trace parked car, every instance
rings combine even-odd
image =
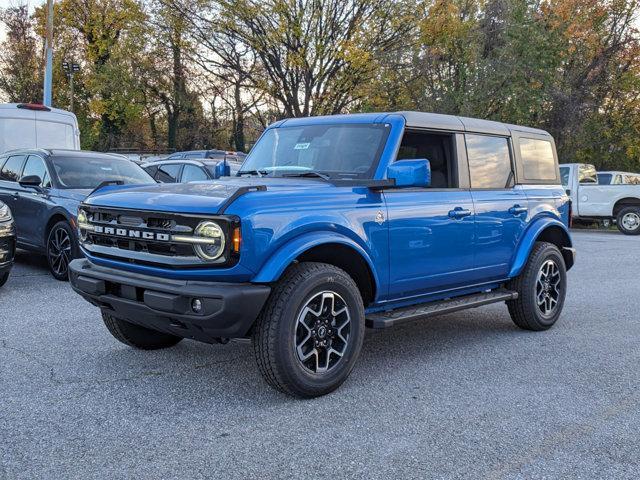
[[[141,165],[143,169],[159,183],[183,183],[215,179],[223,176],[218,169],[218,165],[225,161],[229,168],[229,174],[234,175],[239,171],[241,164],[234,161],[202,159],[203,160],[169,160],[148,162]]]
[[[215,149],[211,149],[209,150],[200,150],[176,152],[168,156],[166,160],[202,159],[207,159],[222,160],[226,158],[229,162],[242,163],[246,155],[241,152],[230,151]]]
[[[46,148],[79,150],[80,146],[79,131],[77,120],[74,114],[70,112],[37,104],[22,104],[11,103],[7,104],[0,104],[0,154],[6,151],[22,148]]]
[[[104,182],[122,182],[128,184],[143,184],[154,183],[150,176],[139,166],[120,156],[86,151],[62,150],[26,149],[13,151],[0,155],[0,200],[10,206],[16,225],[18,247],[46,255],[51,273],[58,280],[68,279],[68,262],[79,255],[76,228],[77,205],[93,190]]]
[[[11,212],[8,206],[0,201],[0,288],[7,282],[13,262],[15,253],[16,236],[15,235],[15,228]]]
[[[562,164],[560,167],[562,183],[572,200],[572,218],[580,220],[607,221],[614,220],[619,230],[623,233],[629,235],[640,235],[640,185],[629,185],[615,184],[605,185],[599,184],[595,167],[588,164]]]
[[[300,398],[323,395],[337,388],[352,371],[362,345],[365,327],[384,328],[429,316],[504,301],[515,324],[526,330],[546,330],[560,317],[575,252],[569,233],[569,198],[562,189],[553,137],[541,130],[474,119],[415,112],[402,112],[288,119],[266,129],[236,176],[209,182],[101,190],[89,196],[81,206],[78,219],[84,258],[70,263],[71,285],[81,296],[102,309],[103,322],[115,338],[132,347],[148,350],[172,346],[184,338],[224,343],[231,338],[252,338],[258,367],[270,386]]]
[[[613,171],[602,171],[597,173],[598,184],[603,185],[640,185],[640,174],[627,172]]]

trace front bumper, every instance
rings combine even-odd
[[[85,259],[75,259],[70,264],[70,282],[73,289],[88,301],[115,317],[155,330],[212,344],[221,338],[245,338],[271,292],[270,286],[245,283],[228,283],[175,280],[129,272],[95,265]],[[196,314],[192,309],[192,302],[195,298],[201,300],[202,310]]]
[[[9,271],[12,267],[15,255],[16,243],[15,229],[13,222],[4,223],[0,223],[0,276],[2,276]]]

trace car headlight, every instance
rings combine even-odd
[[[205,261],[212,261],[217,259],[223,254],[225,246],[225,236],[223,230],[217,223],[210,221],[202,221],[196,228],[194,232],[195,234],[194,238],[195,242],[194,248],[198,256]]]
[[[0,207],[0,222],[4,222],[12,220],[12,217],[11,212],[8,206],[4,204]]]

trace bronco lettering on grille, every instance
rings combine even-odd
[[[109,227],[94,225],[94,233],[105,235],[111,235],[121,237],[147,240],[166,241],[170,241],[170,235],[165,233],[158,233],[146,231],[123,228]]]

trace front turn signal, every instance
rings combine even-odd
[[[241,234],[241,230],[240,226],[236,226],[233,228],[232,239],[232,251],[235,253],[239,253],[240,251],[242,239]]]

